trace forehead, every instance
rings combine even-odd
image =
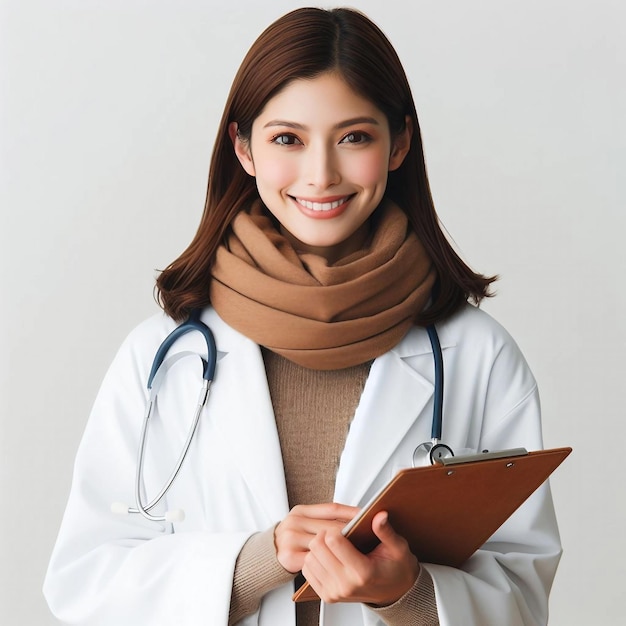
[[[311,79],[297,79],[290,82],[268,101],[256,120],[264,124],[273,119],[298,122],[302,124],[320,122],[332,122],[353,117],[367,117],[375,119],[379,124],[386,122],[385,115],[369,100],[352,89],[338,74],[326,73]]]

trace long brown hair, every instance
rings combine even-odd
[[[331,70],[341,76],[352,89],[376,105],[387,117],[392,137],[404,130],[407,116],[412,119],[413,129],[410,150],[399,168],[389,173],[386,194],[406,212],[410,223],[427,250],[438,272],[438,278],[432,304],[416,321],[425,324],[447,317],[469,299],[478,304],[489,292],[489,285],[497,278],[476,274],[459,258],[443,233],[435,211],[427,176],[417,115],[410,88],[401,63],[392,45],[380,29],[359,11],[344,8],[332,9],[303,8],[289,12],[269,26],[258,38],[245,57],[233,82],[218,130],[210,166],[207,195],[203,215],[196,235],[187,249],[161,273],[157,280],[158,299],[166,312],[177,321],[186,317],[192,309],[208,305],[210,273],[215,254],[236,214],[258,196],[254,178],[245,173],[237,159],[227,130],[230,122],[237,122],[240,136],[249,141],[253,123],[268,101],[294,79],[311,78]]]

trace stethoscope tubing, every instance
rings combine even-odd
[[[440,341],[435,326],[431,324],[426,327],[433,352],[435,379],[435,389],[433,415],[431,431],[431,438],[438,441],[441,440],[442,434],[443,407],[444,385],[444,372],[442,351]]]
[[[136,508],[129,508],[128,513],[139,513],[151,521],[169,521],[167,513],[162,516],[153,516],[150,512],[163,498],[177,477],[180,471],[197,430],[202,410],[208,399],[210,388],[215,372],[217,360],[217,350],[213,334],[208,326],[199,320],[199,310],[194,310],[186,321],[174,329],[166,338],[157,350],[148,379],[147,388],[151,392],[147,407],[144,415],[137,458],[137,467],[135,479],[135,502]],[[203,336],[207,346],[207,359],[202,359],[203,365],[203,382],[193,419],[185,442],[173,470],[159,493],[147,504],[143,505],[141,493],[143,470],[149,422],[151,418],[156,394],[153,389],[153,384],[169,350],[180,337],[192,331],[200,332]]]
[[[144,417],[140,436],[135,479],[135,498],[136,508],[126,508],[126,513],[139,513],[146,519],[157,522],[179,520],[185,517],[182,511],[167,512],[163,515],[154,515],[150,512],[164,497],[178,476],[197,430],[202,411],[208,399],[211,383],[214,377],[217,360],[216,344],[210,328],[199,319],[199,311],[195,310],[186,321],[173,330],[158,348],[148,378],[147,387],[150,394]],[[149,423],[155,402],[157,388],[167,369],[159,373],[168,352],[176,341],[182,336],[193,331],[199,331],[203,336],[207,346],[207,360],[203,359],[203,383],[194,415],[186,440],[172,472],[158,494],[147,504],[142,503],[142,480]],[[442,349],[436,329],[434,325],[427,325],[426,329],[433,352],[435,383],[433,413],[431,432],[432,443],[419,444],[413,456],[414,463],[418,449],[423,448],[429,456],[431,463],[435,463],[436,457],[435,452],[453,455],[452,449],[440,443],[442,432],[444,384],[444,371]],[[182,358],[183,354],[177,357]]]
[[[147,439],[147,429],[152,411],[153,401],[149,401],[149,406],[143,422],[138,455],[135,485],[135,495],[136,509],[128,509],[131,513],[136,512],[153,521],[166,521],[166,516],[153,516],[150,512],[163,498],[177,477],[179,473],[197,429],[202,410],[208,399],[211,381],[204,380],[199,399],[188,435],[175,466],[168,479],[160,491],[149,504],[143,505],[141,497],[141,486],[146,443]]]
[[[174,343],[183,335],[193,331],[198,331],[203,335],[207,346],[207,358],[204,364],[203,378],[207,381],[212,381],[214,377],[217,360],[217,353],[216,346],[213,334],[208,326],[199,320],[199,310],[194,310],[186,321],[174,329],[166,338],[157,350],[148,379],[147,388],[151,389],[156,374],[164,360],[166,355]]]

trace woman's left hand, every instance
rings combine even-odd
[[[358,551],[351,542],[338,532],[321,532],[309,544],[309,552],[305,558],[302,573],[321,599],[327,602],[361,602],[381,606],[392,604],[403,596],[413,585],[420,571],[420,566],[416,558],[410,551],[408,544],[404,538],[396,533],[388,521],[388,514],[380,511],[372,520],[372,529],[381,542],[374,550],[365,555]]]

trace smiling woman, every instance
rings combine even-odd
[[[390,141],[388,157],[397,141],[402,157],[404,140],[409,139],[408,150],[396,168],[385,166],[388,176],[383,195],[402,209],[438,272],[438,284],[428,311],[419,311],[419,321],[427,323],[453,313],[469,299],[477,303],[487,295],[492,278],[475,273],[460,259],[441,230],[430,192],[418,119],[407,78],[395,50],[380,28],[360,12],[343,9],[329,11],[307,8],[290,12],[269,26],[256,40],[245,57],[233,82],[220,123],[209,172],[209,180],[204,213],[196,235],[187,250],[159,276],[157,284],[164,310],[176,320],[182,320],[194,309],[210,304],[205,277],[233,219],[259,195],[258,181],[239,165],[241,150],[233,151],[233,143],[251,145],[254,124],[261,115],[268,122],[287,122],[288,136],[294,136],[292,124],[309,126],[308,119],[294,117],[297,110],[311,114],[313,108],[301,93],[292,96],[299,109],[289,108],[286,117],[264,116],[266,107],[285,98],[284,92],[294,80],[307,81],[331,75],[341,81],[340,94],[332,94],[334,103],[343,95],[365,107],[366,116],[378,120],[378,134]],[[298,144],[275,128],[268,138]],[[350,120],[337,118],[335,124]],[[349,126],[343,136],[349,135]]]
[[[191,245],[158,277],[157,288],[165,314],[152,317],[132,332],[117,355],[98,396],[78,454],[72,492],[46,578],[45,592],[53,612],[69,623],[294,626],[356,626],[545,624],[549,593],[561,550],[548,485],[538,491],[461,569],[419,562],[384,511],[373,518],[372,530],[381,543],[363,555],[341,533],[342,528],[399,468],[411,465],[416,443],[429,439],[434,397],[433,349],[429,337],[437,325],[446,369],[446,440],[452,449],[471,451],[543,447],[536,383],[514,341],[498,323],[477,308],[494,278],[475,273],[455,254],[440,227],[428,186],[417,116],[406,77],[392,45],[376,25],[355,10],[294,10],[270,25],[252,46],[234,80],[217,134],[203,216]],[[138,421],[154,354],[179,321],[191,316],[211,327],[219,356],[211,394],[185,465],[160,506],[175,510],[183,500],[187,518],[174,520],[157,510],[151,519],[112,516],[110,502],[132,500],[136,448],[141,447]],[[189,385],[199,376],[182,356],[203,354],[204,346],[186,334],[176,358],[180,382],[169,380],[169,397],[158,404],[142,484],[149,502],[182,431],[180,412],[190,399]],[[293,605],[294,579],[301,572],[322,601]]]
[[[247,140],[237,133],[237,122],[232,122],[229,128],[237,156],[246,172],[255,178],[260,198],[279,223],[281,231],[300,252],[315,252],[332,263],[362,248],[370,232],[369,218],[381,202],[387,185],[388,171],[398,169],[410,146],[410,119],[403,131],[392,137],[386,117],[372,102],[355,93],[337,73],[329,72],[312,79],[301,79],[291,82],[268,102],[253,123],[251,137]]]

